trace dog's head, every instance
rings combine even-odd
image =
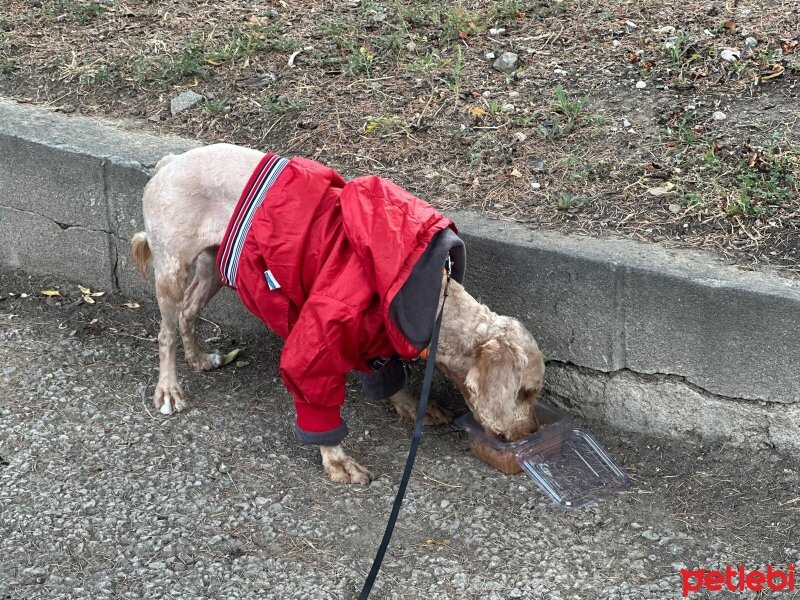
[[[539,428],[534,411],[534,404],[543,384],[544,364],[542,355],[534,338],[518,320],[508,317],[500,317],[487,330],[488,339],[483,338],[475,349],[474,360],[467,373],[463,388],[465,398],[476,418],[485,430],[507,441],[513,441],[526,436]]]

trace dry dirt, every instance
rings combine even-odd
[[[146,129],[309,156],[334,166],[347,176],[373,172],[392,179],[443,209],[470,208],[543,227],[601,235],[608,233],[715,250],[744,265],[771,264],[798,272],[800,209],[797,178],[800,143],[798,87],[800,6],[795,0],[707,0],[676,3],[663,0],[514,0],[457,2],[385,0],[263,2],[0,0],[0,95],[46,105],[61,111],[132,118]],[[188,89],[204,95],[205,101],[173,117],[169,100]],[[504,73],[493,67],[495,58],[509,51],[519,56],[515,67]]]

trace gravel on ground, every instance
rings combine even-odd
[[[351,431],[345,447],[377,475],[370,487],[337,486],[324,477],[317,449],[298,445],[293,436],[293,408],[277,372],[280,343],[271,336],[243,337],[206,321],[200,333],[222,349],[244,348],[238,360],[216,373],[193,373],[182,363],[179,371],[193,402],[189,411],[165,418],[152,408],[151,396],[157,371],[157,310],[151,302],[129,309],[128,300],[108,292],[88,304],[76,284],[0,271],[0,579],[0,599],[121,598],[289,598],[350,599],[360,588],[382,534],[407,452],[410,430],[385,404],[367,402],[352,385],[345,410]],[[627,492],[580,513],[564,513],[550,505],[525,476],[502,476],[470,456],[465,436],[452,427],[433,427],[424,438],[403,510],[373,597],[377,599],[433,598],[652,599],[680,598],[680,568],[800,563],[798,461],[765,448],[747,452],[717,444],[623,434],[594,423],[585,423],[627,470],[635,483]],[[456,393],[439,379],[433,393],[452,405]],[[61,296],[41,295],[57,289]]]

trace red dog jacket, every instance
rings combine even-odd
[[[305,443],[337,445],[348,432],[340,414],[345,394],[346,374],[353,369],[368,372],[375,357],[398,357],[406,361],[415,357],[429,344],[441,289],[442,266],[450,255],[455,280],[462,281],[466,254],[452,222],[426,203],[388,181],[371,175],[346,182],[334,170],[304,158],[285,159],[270,153],[261,160],[244,189],[220,245],[216,263],[224,284],[235,289],[248,309],[285,340],[280,362],[281,377],[295,399],[298,438]]]

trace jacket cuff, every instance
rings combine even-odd
[[[406,380],[406,369],[401,360],[394,358],[378,370],[371,373],[359,373],[358,375],[361,380],[361,388],[369,399],[373,401],[382,400],[400,391],[405,386]]]
[[[297,402],[295,406],[297,415],[296,426],[296,435],[299,442],[304,444],[337,445],[347,436],[348,430],[346,423],[341,419],[339,406],[332,407],[314,406],[306,402]]]
[[[295,429],[297,440],[303,444],[309,444],[331,446],[335,446],[340,444],[349,432],[348,428],[345,422],[342,420],[340,426],[332,430],[321,432],[312,432],[304,430],[296,423]]]

